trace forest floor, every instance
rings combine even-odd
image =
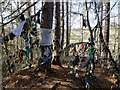
[[[43,88],[56,89],[65,89],[70,90],[76,88],[85,88],[85,71],[77,70],[77,72],[79,75],[79,77],[75,77],[75,73],[69,74],[69,73],[72,69],[73,68],[68,68],[66,64],[63,64],[62,67],[56,65],[52,65],[52,67],[53,73],[49,73],[39,72],[35,73],[33,72],[35,68],[36,67],[34,67],[27,69],[21,70],[10,75],[11,76],[5,77],[3,79],[3,87],[7,89],[11,88],[17,90],[22,89],[24,88],[29,90],[30,89],[38,89]],[[88,83],[89,81],[90,87],[91,89],[96,88],[110,88],[112,83],[115,83],[116,79],[113,78],[111,73],[109,71],[107,72],[103,72],[105,71],[98,66],[100,65],[96,65],[95,73],[96,79],[90,78],[88,78]]]

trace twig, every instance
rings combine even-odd
[[[116,0],[116,1],[111,8],[104,18],[101,20],[101,22],[99,22],[97,24],[93,29],[94,31],[95,27],[96,29],[99,24],[100,23],[103,21],[103,20],[107,19],[106,18],[109,14],[113,8],[117,3],[119,0]]]
[[[10,0],[9,1],[5,7],[4,8],[2,12],[3,13],[6,9],[10,2]]]
[[[23,5],[16,10],[14,11],[9,15],[3,18],[5,19],[9,17],[14,14],[14,13],[20,9],[26,4],[28,3],[26,1]]]
[[[16,16],[14,16],[16,17],[7,22],[2,25],[3,26],[4,26],[11,22],[20,16],[21,14],[22,13],[23,13],[33,6],[37,3],[39,2],[34,2],[33,4],[28,7],[24,10],[19,14]],[[0,27],[1,27],[1,26],[0,25]]]

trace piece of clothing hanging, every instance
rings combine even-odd
[[[37,30],[35,26],[30,33],[31,35],[36,37],[37,35]]]
[[[85,49],[84,48],[84,45],[83,43],[81,50]]]
[[[38,17],[37,19],[37,23],[41,24],[40,23],[40,9],[37,13]]]
[[[74,66],[79,64],[77,63],[81,60],[79,60],[79,56],[77,55],[76,55],[74,60],[73,63],[73,67],[76,67]]]
[[[12,32],[13,34],[19,37],[20,37],[23,27],[26,21],[26,19],[23,21],[21,21],[17,28],[13,29]]]
[[[44,55],[46,55],[48,57],[50,53],[50,51],[48,47],[46,48],[45,49]]]
[[[83,67],[84,68],[88,66],[91,60],[92,62],[93,58],[93,55],[89,55],[90,58]]]
[[[29,45],[29,43],[30,39],[28,37],[24,42],[25,47],[28,47]]]
[[[27,53],[26,56],[29,57],[30,49],[29,47],[25,47]]]
[[[83,15],[83,25],[86,29],[87,24],[86,23],[85,17]]]
[[[52,56],[46,57],[41,57],[41,56],[38,58],[43,60],[44,61],[40,64],[43,64],[48,61],[48,60],[52,58]]]

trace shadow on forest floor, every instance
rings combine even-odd
[[[48,88],[57,89],[64,88],[68,89],[79,88],[85,88],[85,75],[84,77],[85,72],[81,71],[76,71],[79,73],[79,77],[77,78],[74,77],[74,74],[68,74],[68,71],[69,73],[71,69],[68,69],[66,65],[63,65],[63,68],[55,65],[52,65],[52,71],[53,69],[54,73],[48,73],[46,74],[42,72],[35,73],[33,72],[34,68],[29,69],[21,70],[15,73],[8,77],[4,77],[3,80],[3,84],[4,88],[12,88],[17,89],[24,88],[28,89],[41,88]],[[90,88],[109,88],[111,87],[111,83],[114,83],[115,81],[116,80],[112,78],[110,74],[103,72],[102,69],[101,69],[97,67],[95,71],[96,79],[97,80],[91,79],[93,78],[88,78],[88,81],[90,85]]]

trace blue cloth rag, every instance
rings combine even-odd
[[[52,56],[46,57],[40,57],[42,56],[38,57],[44,61],[40,64],[43,64],[48,60],[52,58]]]

